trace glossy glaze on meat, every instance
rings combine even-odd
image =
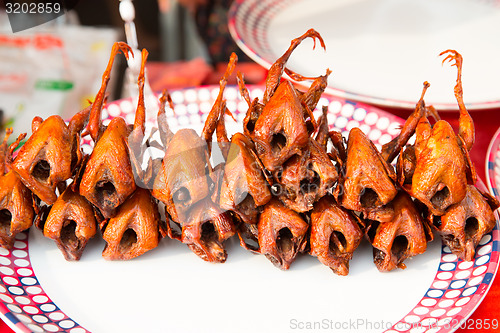
[[[0,147],[0,246],[8,249],[12,248],[17,234],[30,228],[33,223],[35,215],[34,202],[32,193],[23,183],[17,173],[12,170],[11,165],[13,152],[20,142],[25,136],[25,134],[21,134],[14,143],[9,146],[7,142],[13,130],[10,127],[6,132],[4,139]]]
[[[286,68],[286,64],[294,50],[308,37],[326,47],[319,33],[312,29],[292,40],[291,45],[269,70],[262,98],[251,98],[242,73],[236,75],[241,97],[248,107],[241,130],[230,136],[226,128],[226,116],[234,117],[224,97],[224,91],[237,63],[237,56],[233,54],[220,81],[219,91],[200,133],[192,129],[181,129],[174,133],[169,127],[166,108],[176,109],[167,90],[159,98],[157,125],[146,138],[145,67],[148,53],[143,49],[138,80],[139,96],[133,125],[118,116],[104,126],[101,117],[111,70],[116,55],[121,52],[127,57],[132,53],[126,44],[118,42],[113,47],[100,89],[90,106],[76,114],[66,125],[59,116],[32,119],[33,133],[13,159],[14,151],[24,136],[8,146],[9,130],[0,149],[0,246],[11,248],[16,234],[30,227],[33,222],[43,230],[45,236],[53,239],[67,260],[79,260],[89,239],[100,229],[106,246],[102,254],[108,260],[126,260],[140,256],[156,247],[164,236],[181,242],[204,261],[223,264],[228,258],[226,241],[237,234],[241,246],[268,259],[280,269],[287,270],[300,254],[311,254],[338,275],[347,275],[353,254],[363,240],[367,239],[373,247],[375,266],[383,272],[405,267],[407,258],[423,253],[432,237],[431,226],[460,259],[473,260],[477,244],[495,225],[494,211],[499,205],[495,199],[473,187],[477,178],[469,154],[474,142],[474,126],[463,100],[461,76],[463,59],[458,52],[449,49],[441,54],[459,70],[454,90],[460,112],[458,133],[446,122],[441,120],[434,107],[425,105],[424,97],[431,84],[425,82],[420,99],[398,135],[379,150],[360,128],[352,128],[347,136],[329,125],[328,106],[322,106],[317,120],[314,112],[326,87],[331,71],[315,77],[305,77]],[[88,134],[94,143],[91,155],[83,155],[79,141]],[[283,78],[284,74],[296,81],[312,81],[306,90]],[[150,148],[158,148],[163,154],[157,158],[145,153]],[[224,161],[213,165],[212,155],[217,149]],[[153,138],[154,132],[160,136],[157,143]],[[397,157],[396,172],[392,164]],[[159,210],[165,211],[163,221]]]

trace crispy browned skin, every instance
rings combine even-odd
[[[297,212],[305,212],[313,209],[313,204],[326,194],[336,183],[338,176],[337,171],[327,154],[324,148],[311,138],[306,152],[301,156],[295,155],[285,162],[282,171],[275,172],[275,177],[276,183],[280,185],[277,195],[282,202],[288,207]]]
[[[89,240],[94,237],[97,231],[97,224],[93,207],[86,199],[77,192],[73,191],[70,185],[58,198],[51,208],[44,225],[43,232],[45,236],[54,240],[67,261],[79,260]]]
[[[421,97],[415,108],[414,112],[407,118],[403,126],[399,135],[389,142],[383,146],[381,152],[382,158],[388,163],[392,163],[395,157],[399,154],[401,150],[407,143],[410,138],[415,132],[417,126],[420,119],[426,115],[426,109],[424,101],[424,96],[426,91],[430,85],[428,82],[424,82],[424,86]]]
[[[405,184],[404,188],[409,190],[410,194],[422,202],[435,214],[442,215],[449,206],[460,201],[465,197],[467,181],[466,173],[467,165],[463,153],[457,141],[458,140],[449,123],[442,121],[437,122],[432,128],[425,118],[419,122],[416,132],[415,155],[416,163],[412,178],[411,187]]]
[[[10,165],[12,158],[12,153],[19,143],[26,135],[22,133],[15,142],[7,147],[7,141],[12,133],[12,129],[8,128],[3,142],[0,146],[0,246],[8,249],[12,248],[17,234],[31,227],[35,214],[33,206],[34,204],[31,192],[22,182],[16,173],[12,171]]]
[[[315,78],[307,77],[302,76],[287,69],[284,70],[295,80],[300,81],[314,79],[314,80],[308,89],[307,92],[301,93],[301,102],[302,102],[306,112],[314,123],[314,117],[312,116],[312,112],[316,107],[322,94],[326,88],[328,83],[328,78],[332,72],[330,69],[327,69],[325,75],[321,75]],[[313,125],[316,129],[317,124]]]
[[[186,222],[181,224],[182,230],[181,241],[189,246],[190,249],[201,258],[206,261],[214,263],[222,263],[226,261],[227,255],[224,244],[226,240],[235,234],[235,230],[233,222],[228,212],[222,210],[207,197],[197,203],[191,208]]]
[[[400,191],[393,201],[388,205],[392,213],[388,219],[386,215],[380,221],[370,220],[368,235],[373,247],[374,262],[379,271],[383,272],[390,271],[398,267],[403,269],[407,266],[403,263],[407,258],[426,252],[427,242],[433,238],[429,228],[425,225],[422,217],[409,195],[402,191]]]
[[[459,132],[457,137],[448,121],[439,120],[432,126],[425,116],[420,119],[416,128],[416,138],[414,152],[414,169],[412,173],[411,169],[413,157],[411,151],[400,163],[399,181],[405,190],[424,204],[436,215],[442,215],[448,207],[459,202],[465,197],[467,185],[475,183],[476,175],[468,153],[474,143],[474,126],[472,120],[465,107],[462,97],[461,70],[462,66],[462,57],[456,51],[448,50],[440,54],[448,54],[443,62],[448,60],[453,61],[458,70],[457,81],[455,88],[455,95],[458,102],[460,112],[459,121]],[[411,174],[411,182],[407,179]]]
[[[159,110],[160,136],[163,144],[166,148],[161,164],[161,168],[155,179],[151,193],[156,198],[165,204],[166,213],[181,230],[180,234],[173,229],[171,223],[167,223],[166,230],[167,235],[188,245],[192,251],[204,260],[211,262],[224,262],[227,257],[223,241],[235,234],[235,229],[231,215],[220,208],[218,204],[222,178],[223,164],[212,168],[209,159],[212,147],[212,136],[217,130],[217,138],[224,158],[227,158],[229,144],[223,118],[226,113],[231,115],[226,106],[223,94],[229,76],[234,69],[237,59],[236,55],[232,54],[225,73],[220,82],[220,88],[218,96],[208,116],[200,137],[193,129],[183,129],[173,134],[168,127],[164,113]]]
[[[325,195],[315,204],[311,214],[310,254],[317,257],[319,261],[330,268],[335,273],[339,275],[347,275],[349,272],[349,263],[354,252],[360,243],[364,235],[363,231],[360,227],[361,223],[358,217],[337,204],[331,195]]]
[[[136,187],[127,147],[125,142],[128,136],[128,128],[123,118],[114,118],[109,124],[97,143],[94,148],[85,168],[80,185],[80,194],[84,196],[98,208],[106,218],[113,216],[117,207],[125,201],[130,194],[132,194]]]
[[[400,134],[391,141],[382,147],[382,157],[390,164],[397,155],[397,182],[402,186],[412,183],[413,174],[417,163],[415,153],[415,145],[407,144],[408,141],[415,132],[420,120],[430,114],[431,114],[436,121],[441,120],[436,110],[431,106],[427,107],[425,106],[424,97],[426,91],[430,85],[428,82],[424,82],[424,86],[421,97],[416,106],[415,110],[407,119],[401,130]]]
[[[225,114],[233,115],[225,107],[225,102],[222,98],[216,102],[208,117],[204,129],[213,128],[216,121],[216,131],[217,141],[226,162],[215,167],[212,176],[215,185],[215,191],[211,194],[212,201],[218,203],[222,210],[226,210],[225,217],[234,217],[234,222],[241,221],[240,228],[233,227],[234,230],[238,229],[238,235],[242,246],[249,249],[242,237],[245,229],[251,228],[254,232],[252,238],[257,242],[257,224],[263,207],[271,198],[269,183],[262,164],[255,152],[254,142],[245,134],[237,133],[228,139],[225,123]],[[243,98],[251,105],[248,91],[244,84],[242,75],[238,72],[238,81]],[[232,56],[226,73],[221,81],[220,97],[228,76],[232,70],[236,58]],[[206,131],[210,133],[211,129]]]
[[[326,87],[327,79],[331,72],[328,69],[326,75],[317,77],[307,92],[303,93],[295,89],[289,81],[280,82],[287,62],[291,54],[302,41],[310,36],[314,42],[318,39],[324,49],[324,43],[319,33],[311,29],[303,35],[293,40],[289,48],[270,68],[266,81],[266,87],[263,98],[263,102],[259,104],[258,100],[250,101],[248,92],[244,86],[242,76],[238,75],[238,81],[243,97],[250,106],[244,121],[244,132],[254,141],[257,153],[263,164],[269,171],[274,172],[287,160],[295,154],[302,155],[307,148],[310,132],[317,127],[312,111],[316,106],[320,96]],[[310,79],[287,70],[287,74],[297,80],[303,80]]]
[[[167,101],[173,109],[172,101],[166,90],[160,99],[158,126],[165,155],[163,159],[148,160],[146,169],[142,170],[146,149],[152,143],[145,136],[144,70],[148,53],[143,49],[141,68],[138,80],[139,96],[134,125],[129,127],[122,118],[113,119],[108,126],[102,126],[101,115],[114,58],[121,50],[127,58],[131,50],[125,43],[115,43],[97,95],[91,106],[75,115],[67,126],[59,116],[33,119],[31,137],[13,162],[12,154],[24,135],[7,148],[8,130],[0,151],[0,245],[7,248],[12,246],[16,234],[31,225],[39,207],[33,203],[39,198],[52,206],[44,225],[44,235],[55,240],[67,260],[79,260],[88,240],[95,235],[98,219],[107,245],[103,252],[105,259],[122,260],[134,258],[156,247],[163,233],[186,244],[196,254],[208,262],[224,262],[227,257],[224,242],[236,233],[235,221],[240,221],[238,235],[242,246],[256,253],[264,254],[276,267],[286,270],[300,252],[305,252],[309,235],[310,253],[339,275],[348,275],[350,261],[364,234],[365,226],[356,210],[368,223],[367,235],[374,248],[374,262],[381,272],[405,267],[404,260],[425,251],[428,241],[432,240],[431,225],[435,228],[452,251],[461,259],[472,260],[481,237],[492,230],[496,222],[493,212],[499,205],[497,200],[473,187],[477,176],[468,154],[474,142],[474,124],[464,105],[461,79],[462,57],[454,49],[440,53],[457,68],[458,74],[454,91],[460,111],[458,135],[447,122],[441,121],[432,107],[426,107],[423,98],[429,84],[425,81],[423,92],[414,112],[406,121],[399,136],[384,146],[381,154],[359,128],[352,129],[346,146],[341,133],[329,130],[326,107],[317,123],[313,111],[327,85],[330,69],[321,77],[304,77],[285,68],[290,55],[303,40],[309,37],[325,46],[320,35],[312,29],[291,42],[289,49],[270,68],[262,101],[251,100],[242,75],[238,72],[239,89],[249,108],[244,121],[243,133],[237,133],[228,139],[224,117],[231,114],[223,97],[228,78],[235,68],[237,57],[233,53],[220,84],[220,90],[200,136],[194,130],[184,129],[172,134],[167,122],[165,108]],[[79,146],[80,134],[88,121],[87,131],[95,142],[92,155],[83,157]],[[210,160],[214,132],[226,163],[212,167]],[[314,80],[306,92],[299,91],[288,81],[281,81],[284,72],[297,81]],[[165,203],[168,222],[162,226],[155,197]],[[410,195],[427,206],[427,224],[423,220]],[[397,178],[390,163],[399,154]],[[404,147],[415,132],[416,144]],[[73,185],[62,191],[70,177],[74,177]],[[430,113],[438,121],[432,126],[427,117]],[[337,179],[338,185],[333,192],[338,202],[330,193]],[[332,140],[333,148],[327,153],[328,140]],[[396,179],[403,191],[395,186]],[[56,187],[62,194],[57,198]]]
[[[222,209],[230,210],[236,213],[243,222],[253,224],[258,223],[258,218],[262,205],[266,204],[271,198],[271,193],[257,157],[253,151],[253,144],[243,133],[237,133],[231,137],[231,144],[224,170],[219,202]]]
[[[482,193],[472,185],[468,185],[465,198],[460,202],[449,207],[444,215],[440,216],[430,214],[428,220],[431,225],[438,231],[443,241],[451,250],[458,257],[463,260],[472,261],[475,255],[475,249],[482,237],[494,228],[496,221],[493,211],[499,207],[498,201],[486,193]]]
[[[258,242],[260,249],[260,253],[265,255],[275,266],[283,270],[289,269],[290,265],[295,259],[298,253],[304,251],[306,244],[307,237],[306,237],[309,226],[297,213],[283,205],[279,200],[274,198],[266,204],[262,213],[261,213],[258,225]]]
[[[362,212],[366,212],[389,203],[397,194],[397,190],[394,184],[396,176],[391,165],[387,164],[373,144],[359,128],[353,128],[350,132],[347,147],[347,159],[335,193],[340,204],[344,207],[351,210]]]
[[[173,135],[166,150],[162,163],[162,167],[157,176],[152,191],[152,195],[156,198],[164,203],[169,214],[174,221],[180,223],[187,220],[188,217],[187,212],[192,205],[209,195],[209,185],[207,172],[208,158],[208,150],[206,142],[192,129],[181,129]]]
[[[54,203],[57,197],[56,193],[56,189],[58,185],[73,176],[78,166],[82,159],[82,154],[80,148],[80,133],[88,120],[90,109],[89,107],[76,114],[67,126],[61,117],[57,115],[51,116],[44,120],[38,117],[34,117],[32,126],[33,133],[19,151],[12,165],[13,170],[17,173],[25,185],[44,202],[50,205]]]
[[[208,120],[218,115],[216,130],[217,139],[223,155],[226,161],[223,170],[219,193],[215,193],[215,202],[218,202],[222,209],[234,212],[241,221],[251,224],[256,224],[263,205],[267,203],[271,198],[271,194],[268,181],[264,171],[264,167],[255,152],[255,147],[252,141],[246,134],[240,133],[235,133],[229,141],[225,125],[225,115],[231,113],[221,108],[218,109],[214,107],[210,113]],[[244,84],[241,73],[238,73],[238,80],[240,87],[240,91],[250,106],[249,94]],[[227,78],[226,76],[221,82],[221,90],[224,82]]]
[[[189,218],[187,212],[192,206],[209,195],[209,186],[212,179],[211,166],[209,162],[212,138],[220,118],[228,111],[223,98],[223,92],[227,83],[227,79],[234,69],[237,59],[236,55],[232,54],[225,73],[220,82],[220,88],[218,96],[206,121],[200,137],[193,129],[182,129],[172,135],[165,118],[164,112],[159,115],[159,123],[161,119],[160,133],[163,143],[166,147],[161,169],[155,179],[152,191],[153,196],[164,203],[169,214],[176,223],[185,223]],[[226,136],[222,141],[228,141]]]
[[[399,156],[398,155],[396,170],[397,168],[397,181],[403,188],[408,189],[407,185],[411,185],[414,171],[417,163],[415,153],[415,145],[408,145],[403,149],[402,149]]]
[[[124,119],[119,117],[112,119],[107,127],[102,126],[101,115],[104,98],[111,70],[115,57],[120,50],[128,57],[129,47],[125,44],[120,42],[114,44],[110,59],[102,80],[102,85],[93,103],[88,126],[88,130],[95,143],[92,153],[83,173],[80,185],[80,194],[97,207],[106,218],[113,216],[118,206],[124,202],[134,191],[136,186],[127,145],[128,136],[130,132]],[[141,118],[141,112],[137,112],[136,118]]]
[[[133,194],[119,207],[116,215],[109,220],[103,233],[103,238],[107,243],[102,255],[106,260],[126,260],[134,258],[143,254],[157,247],[160,238],[159,227],[160,217],[157,204],[147,189],[137,188]]]
[[[270,171],[273,172],[294,154],[302,155],[306,148],[309,140],[309,133],[306,125],[303,108],[298,95],[295,89],[289,81],[285,81],[280,84],[274,94],[263,108],[262,113],[256,122],[252,138],[256,146],[256,152],[266,168]]]
[[[336,161],[340,165],[340,169],[344,166],[347,159],[347,151],[345,145],[345,140],[340,132],[335,130],[330,130],[328,135],[333,145],[331,152],[328,153],[332,160]]]
[[[315,139],[318,144],[326,151],[327,150],[327,146],[329,139],[329,134],[328,113],[328,106],[323,106],[322,109],[322,114],[319,118],[317,122],[318,124],[318,128],[317,133]]]

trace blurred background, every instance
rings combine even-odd
[[[116,41],[126,41],[124,22],[120,14],[120,0],[86,0],[76,2],[74,9],[52,21],[36,26],[38,17],[28,16],[22,19],[31,20],[32,28],[13,33],[4,6],[0,12],[0,104],[2,126],[14,126],[16,133],[30,131],[31,120],[35,114],[44,118],[53,114],[59,114],[67,118],[88,104],[100,87],[102,74],[106,66],[112,44]],[[229,33],[227,23],[227,13],[232,0],[142,0],[132,2],[136,10],[132,17],[138,39],[138,49],[146,48],[149,52],[147,73],[152,91],[156,91],[217,83],[227,63],[231,52],[237,52],[247,83],[261,83],[267,73],[262,67],[250,62],[248,58],[236,45]],[[134,76],[126,77],[127,62],[124,57],[117,57],[111,78],[108,101],[129,97],[136,85]]]

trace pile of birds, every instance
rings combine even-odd
[[[429,85],[427,81],[414,111],[402,127],[400,134],[379,151],[359,128],[352,128],[346,141],[339,132],[329,129],[326,106],[317,120],[313,114],[331,72],[315,78],[304,77],[287,69],[285,64],[295,48],[307,37],[325,46],[320,34],[312,29],[292,41],[290,48],[270,67],[262,100],[251,99],[241,73],[237,74],[239,90],[248,107],[242,130],[228,138],[225,126],[225,115],[232,116],[223,97],[224,90],[237,62],[236,56],[232,55],[220,85],[219,93],[200,134],[191,129],[182,129],[173,134],[168,125],[165,107],[175,108],[167,91],[162,93],[157,120],[160,143],[146,136],[146,113],[144,101],[144,71],[148,51],[143,50],[140,75],[138,79],[139,95],[134,124],[128,126],[123,118],[117,117],[104,126],[101,119],[110,72],[116,55],[121,51],[128,59],[131,49],[124,43],[115,43],[98,93],[90,106],[78,113],[66,124],[57,114],[46,119],[35,117],[32,123],[32,134],[15,154],[16,148],[26,135],[20,135],[13,144],[8,145],[9,129],[1,146],[0,207],[0,245],[11,249],[16,235],[35,224],[45,236],[54,240],[67,260],[79,260],[89,240],[100,231],[106,243],[102,256],[110,260],[124,260],[136,257],[156,247],[161,239],[167,236],[185,243],[199,257],[210,262],[224,262],[227,257],[224,241],[237,234],[242,246],[252,252],[265,255],[276,267],[286,270],[300,253],[308,253],[340,275],[347,275],[353,253],[364,237],[373,245],[374,264],[381,272],[405,267],[405,259],[424,252],[435,231],[459,258],[471,261],[481,237],[491,231],[496,223],[493,211],[500,205],[494,198],[474,187],[476,175],[468,153],[474,142],[474,124],[464,105],[461,80],[462,57],[456,51],[448,50],[442,53],[458,70],[455,92],[460,112],[458,135],[432,108],[425,105],[423,96]],[[225,162],[214,166],[210,162],[214,133]],[[301,91],[282,77],[285,72],[296,81],[313,80],[307,91]],[[94,141],[92,152],[86,156],[80,146],[83,137],[88,135]],[[153,158],[145,152],[154,145],[164,152],[163,158]],[[165,219],[159,212],[165,206]],[[407,143],[415,135],[414,145]]]

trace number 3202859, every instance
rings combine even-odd
[[[448,325],[454,328],[460,328],[463,330],[477,330],[479,329],[496,331],[499,327],[499,319],[473,319],[469,318],[469,319],[460,322],[456,319],[453,319]]]
[[[6,13],[9,14],[50,14],[54,13],[56,14],[60,13],[62,9],[61,4],[56,2],[52,3],[51,2],[37,3],[18,3],[6,2]]]

